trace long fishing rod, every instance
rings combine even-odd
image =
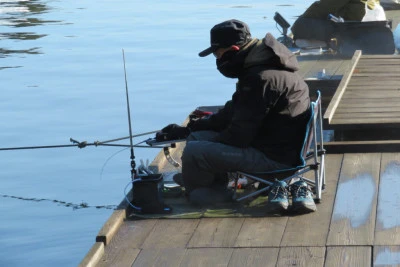
[[[120,147],[124,147],[129,148],[132,146],[128,144],[108,144],[98,143],[98,141],[91,143],[87,143],[86,141],[80,142],[75,140],[71,138],[71,142],[75,143],[73,144],[52,145],[36,146],[30,146],[12,147],[8,147],[0,148],[0,151],[22,150],[40,149],[57,148],[75,147],[82,148],[90,146],[99,146]],[[145,140],[133,145],[133,147],[138,148],[164,148],[161,146],[157,146],[139,145],[145,142],[147,141]]]
[[[103,141],[97,141],[94,143],[98,143],[96,144],[100,145],[112,142],[123,140],[133,137],[133,138],[142,136],[156,133],[160,131],[161,130],[154,130],[156,131],[152,131],[139,134],[123,137],[109,140]]]
[[[127,80],[126,69],[125,58],[124,49],[122,49],[123,60],[124,68],[125,85],[126,93],[127,106],[128,118],[130,143],[131,165],[131,177],[132,181],[135,177],[136,179],[136,166],[134,153],[133,148],[132,128],[131,123],[130,109],[129,100],[128,85]]]

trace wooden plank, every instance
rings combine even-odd
[[[396,55],[363,55],[363,60],[367,61],[368,60],[374,61],[377,60],[381,59],[388,60],[397,60],[395,59],[400,58],[400,56]]]
[[[376,128],[364,128],[360,127],[360,128],[351,129],[347,130],[335,130],[334,136],[334,140],[341,141],[361,142],[368,141],[377,141],[377,144],[365,144],[371,147],[375,146],[377,148],[381,147],[383,150],[376,150],[373,152],[390,152],[394,151],[397,152],[400,150],[393,150],[387,151],[386,148],[389,143],[378,143],[384,141],[395,141],[390,143],[397,147],[396,141],[400,140],[400,133],[399,128],[382,128],[384,127]],[[349,153],[354,153],[353,151]]]
[[[373,258],[374,256],[373,262],[373,266],[385,267],[400,266],[400,246],[374,246],[374,253]]]
[[[244,222],[241,230],[238,236],[234,246],[237,247],[268,247],[279,246],[282,238],[283,233],[287,223],[288,217],[283,216],[281,217],[276,217],[254,218],[246,218]]]
[[[144,242],[142,248],[185,248],[190,238],[197,227],[199,220],[195,219],[174,219],[162,220],[162,219],[157,221],[157,223]]]
[[[400,235],[398,234],[400,231],[400,212],[394,212],[400,210],[400,153],[386,153],[382,155],[380,182],[379,186],[378,203],[374,245],[396,245],[400,244]]]
[[[354,55],[351,62],[351,67],[350,67],[348,72],[345,73],[338,87],[334,96],[333,96],[331,101],[324,115],[324,120],[328,123],[330,122],[341,99],[346,89],[348,83],[351,77],[355,67],[357,64],[361,56],[361,51],[357,50]]]
[[[285,247],[280,249],[279,258],[276,266],[279,267],[296,266],[319,267],[323,266],[324,262],[326,247]]]
[[[324,143],[324,147],[328,154],[347,153],[362,153],[385,152],[396,152],[400,151],[400,140],[380,140],[378,141],[337,141]]]
[[[257,266],[270,267],[275,267],[278,258],[279,248],[242,248],[238,249],[234,249],[232,256],[229,262],[229,267]]]
[[[367,59],[363,57],[366,55],[362,55],[364,56],[360,59],[360,67],[364,67],[383,66],[393,65],[394,66],[398,66],[400,61],[400,58],[395,56],[395,57],[383,59]]]
[[[84,258],[80,263],[78,266],[79,267],[91,267],[98,266],[99,262],[101,262],[101,259],[104,253],[104,243],[102,242],[96,242],[91,248]]]
[[[348,99],[354,98],[357,99],[375,98],[376,99],[384,99],[396,97],[396,98],[400,97],[400,90],[389,90],[382,89],[378,90],[373,90],[363,91],[357,90],[347,91],[345,94],[345,98]]]
[[[335,129],[355,129],[363,127],[364,128],[369,128],[390,127],[399,127],[400,119],[400,118],[380,118],[376,120],[372,120],[371,118],[350,118],[333,119],[329,126],[332,127],[336,126]]]
[[[180,265],[181,266],[202,266],[206,267],[211,266],[218,266],[222,267],[224,266],[228,266],[229,260],[232,256],[233,250],[232,248],[197,248],[195,249],[188,249]]]
[[[132,265],[120,265],[121,267],[126,266],[138,267],[147,266],[179,266],[179,265],[183,258],[186,253],[186,249],[182,248],[166,248],[164,249],[143,249],[137,257]],[[116,266],[114,265],[108,265],[111,266]]]
[[[115,258],[119,255],[120,251],[127,251],[130,253],[136,253],[137,256],[137,249],[141,248],[143,243],[147,237],[153,229],[155,225],[157,220],[153,220],[143,220],[125,221],[121,226],[116,234],[109,244],[105,248],[104,253],[101,260],[104,263],[103,266],[107,266],[107,264],[115,261]]]
[[[119,266],[132,266],[132,265],[140,251],[140,249],[132,248],[122,248],[117,250],[113,257],[107,257],[102,259],[96,267]]]
[[[355,245],[357,246],[373,244],[375,221],[378,183],[379,175],[381,153],[371,153],[369,154],[345,154],[339,180],[329,233],[327,241],[327,245]]]
[[[358,99],[356,103],[355,104],[353,99],[342,99],[341,104],[342,105],[347,105],[362,106],[366,105],[366,106],[370,105],[372,107],[379,107],[383,105],[394,106],[398,106],[398,102],[400,99],[400,98],[389,98],[385,99],[381,99],[384,101],[378,101],[375,99]]]
[[[319,61],[321,57],[322,56],[298,56],[296,57],[299,63],[299,69],[298,74],[305,79],[310,78],[310,77],[307,76],[311,69],[316,68],[316,66],[320,66]],[[311,77],[311,78],[315,78],[316,77]]]
[[[366,119],[366,120],[368,124],[368,120],[374,123],[378,122],[382,122],[385,119],[395,119],[400,117],[400,112],[397,112],[394,111],[390,112],[378,112],[374,113],[358,112],[340,113],[335,115],[334,119],[336,120],[347,119],[350,117],[356,121],[359,119]]]
[[[372,66],[361,66],[356,69],[355,70],[355,74],[370,74],[372,78],[373,77],[376,75],[378,75],[378,76],[384,73],[389,74],[395,74],[396,72],[398,73],[400,69],[399,64],[386,64],[384,65],[376,66],[370,65]]]
[[[355,78],[356,77],[363,74],[369,74],[371,78],[372,77],[380,76],[383,74],[388,74],[392,75],[396,77],[394,74],[398,73],[400,69],[400,68],[399,64],[385,64],[387,65],[373,66],[363,66],[359,67],[355,70],[354,74],[356,74]]]
[[[326,188],[322,195],[321,203],[317,205],[317,212],[315,212],[301,216],[289,217],[287,225],[282,239],[281,246],[325,246],[328,234],[336,191],[340,168],[342,163],[343,155],[327,155],[325,160],[326,182]],[[315,172],[309,172],[307,178],[311,179]]]
[[[200,222],[198,226],[188,244],[187,248],[194,247],[232,247],[235,242],[244,220],[243,218],[203,218]]]
[[[399,85],[400,79],[395,80],[395,79],[390,78],[392,79],[385,81],[383,84],[382,81],[376,81],[375,79],[371,80],[359,80],[361,79],[356,80],[352,80],[348,87],[349,90],[378,90],[387,89],[398,90],[400,87]]]
[[[304,76],[306,78],[318,78],[318,75],[321,71],[325,70],[325,74],[324,79],[335,79],[335,74],[337,70],[341,65],[341,59],[331,57],[327,58],[319,58],[318,63],[311,66],[308,71]]]
[[[395,84],[395,82],[400,80],[400,79],[398,76],[394,76],[389,79],[383,80],[379,78],[372,76],[361,76],[357,77],[353,77],[350,82],[349,85],[366,84],[371,84],[383,86],[386,84]]]
[[[371,266],[372,254],[371,247],[365,246],[340,246],[336,247],[328,247],[327,250],[326,261],[324,267],[362,267]]]
[[[367,114],[374,113],[382,113],[399,112],[400,114],[400,105],[396,107],[391,106],[373,107],[366,107],[348,106],[340,105],[336,111],[336,114],[347,114],[355,112],[360,113],[369,113]]]
[[[336,71],[335,76],[339,76],[343,77],[343,75],[349,71],[352,66],[352,59],[350,58],[346,58],[348,59],[344,59],[341,61],[342,63]]]
[[[127,208],[126,206],[122,206],[117,210],[115,210],[100,230],[97,236],[96,237],[96,242],[102,242],[106,245],[111,241],[114,235],[115,235],[123,221],[126,217],[127,212]],[[122,201],[121,203],[126,203],[126,201]]]
[[[391,58],[385,59],[369,60],[365,60],[363,55],[360,61],[359,66],[357,69],[370,68],[378,68],[383,67],[383,68],[391,66],[395,68],[399,66],[400,60],[399,61],[400,58]]]
[[[372,76],[375,77],[377,79],[384,79],[382,78],[388,79],[392,77],[398,77],[398,73],[376,73]],[[371,77],[371,74],[369,73],[354,73],[353,76],[354,78],[363,77]]]

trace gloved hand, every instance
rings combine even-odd
[[[190,133],[190,131],[188,128],[180,126],[176,124],[169,124],[169,125],[163,128],[160,132],[156,133],[156,140],[160,142],[161,141],[166,141],[170,140],[183,139],[187,137]]]

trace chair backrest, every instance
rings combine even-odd
[[[316,141],[314,137],[315,137],[315,127],[317,127],[318,117],[321,111],[320,112],[321,104],[321,95],[320,91],[317,91],[317,98],[315,101],[311,102],[311,114],[309,120],[307,124],[305,136],[300,156],[301,156],[302,166],[306,166],[306,159],[310,150],[311,144]]]

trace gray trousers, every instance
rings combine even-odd
[[[266,157],[263,153],[256,149],[251,147],[247,148],[240,148],[223,144],[217,142],[213,142],[218,133],[211,131],[199,131],[191,133],[187,139],[187,142],[182,155],[182,176],[186,191],[188,193],[197,188],[206,187],[212,187],[216,184],[227,184],[227,173],[236,171],[253,172],[266,172],[280,169],[289,168],[290,166],[276,162]]]

